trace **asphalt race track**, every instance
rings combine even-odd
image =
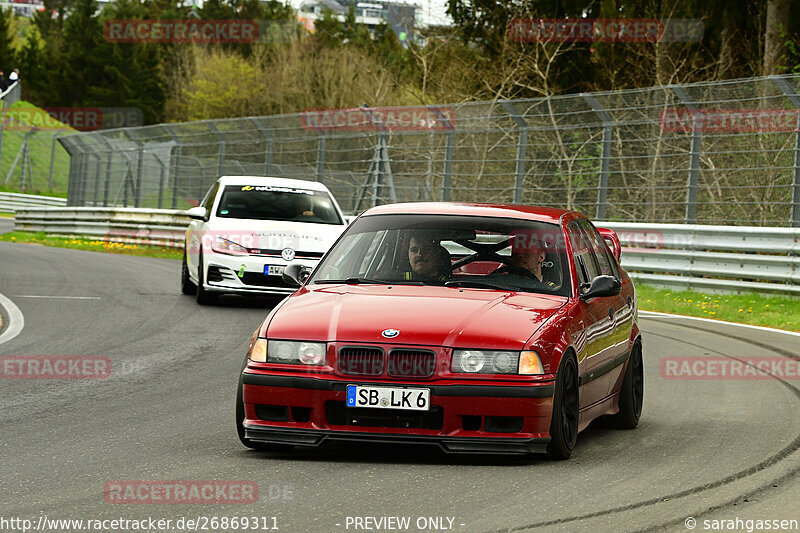
[[[448,456],[433,448],[338,444],[317,450],[278,454],[250,451],[237,442],[233,416],[235,387],[249,338],[274,301],[227,298],[214,307],[202,307],[179,292],[179,262],[0,242],[0,292],[24,314],[24,330],[0,346],[0,355],[106,355],[113,363],[107,379],[0,379],[0,517],[7,519],[94,519],[265,516],[285,532],[367,531],[355,526],[354,517],[410,517],[409,531],[570,531],[687,531],[686,517],[696,517],[696,531],[704,531],[703,520],[751,520],[800,519],[800,380],[666,380],[659,377],[659,360],[665,356],[770,356],[800,358],[800,336],[670,317],[642,317],[646,379],[644,412],[639,428],[633,431],[590,429],[581,435],[572,459],[564,462],[485,456]],[[104,486],[112,480],[245,480],[257,483],[259,496],[256,504],[113,504],[104,499]],[[0,231],[11,229],[9,222],[0,218]]]

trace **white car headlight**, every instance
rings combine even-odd
[[[217,236],[212,245],[212,250],[218,253],[236,255],[247,254],[249,253],[247,249],[239,244],[227,239]]]
[[[451,371],[455,373],[506,374],[516,374],[518,370],[518,365],[520,352],[512,351],[459,350],[454,350],[451,362]]]
[[[321,366],[325,364],[326,358],[326,344],[315,342],[275,340],[270,340],[267,342],[266,357],[267,362],[289,364],[300,364],[312,366]]]

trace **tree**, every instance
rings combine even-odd
[[[160,122],[163,118],[166,97],[161,72],[158,45],[150,43],[114,43],[104,42],[94,54],[101,60],[103,72],[103,84],[90,87],[88,97],[96,105],[115,107],[133,107],[141,109],[145,123]],[[125,20],[146,18],[146,9],[136,0],[116,0],[105,9],[101,16],[101,22],[107,20]]]
[[[60,43],[57,62],[62,67],[56,71],[53,100],[60,106],[80,106],[94,104],[89,99],[89,90],[93,87],[104,87],[108,85],[103,63],[97,52],[105,43],[103,36],[103,29],[96,15],[97,5],[96,0],[76,0],[72,10],[64,24],[63,37]]]
[[[12,31],[14,14],[11,9],[0,8],[0,70],[3,70],[6,74],[16,67],[16,53],[13,44],[14,35]]]
[[[768,0],[767,4],[766,25],[764,39],[763,75],[768,75],[779,74],[782,70],[780,63],[780,59],[783,54],[786,43],[786,36],[789,24],[789,16],[790,0]]]

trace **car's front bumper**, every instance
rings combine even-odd
[[[204,290],[215,292],[259,295],[268,294],[291,294],[299,288],[285,283],[280,275],[265,275],[265,265],[284,267],[290,263],[280,258],[264,256],[243,255],[239,256],[211,253],[205,257]],[[316,266],[318,260],[297,260],[301,263],[312,268]]]
[[[361,379],[338,379],[249,373],[243,373],[243,395],[245,407],[245,437],[254,441],[302,446],[318,446],[330,440],[436,444],[446,452],[520,454],[543,452],[550,440],[549,432],[554,386],[553,382],[527,383],[523,385],[422,382],[368,381]],[[431,410],[427,412],[386,409],[351,408],[345,406],[347,384],[375,385],[430,389]]]

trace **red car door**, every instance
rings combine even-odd
[[[600,401],[607,396],[611,377],[608,370],[613,365],[618,352],[615,345],[615,306],[619,304],[614,297],[597,297],[586,300],[582,299],[578,302],[579,310],[580,343],[578,356],[579,370],[580,404],[583,408]],[[581,292],[585,292],[591,282],[595,277],[603,274],[590,235],[582,225],[580,219],[569,224],[568,232]]]

